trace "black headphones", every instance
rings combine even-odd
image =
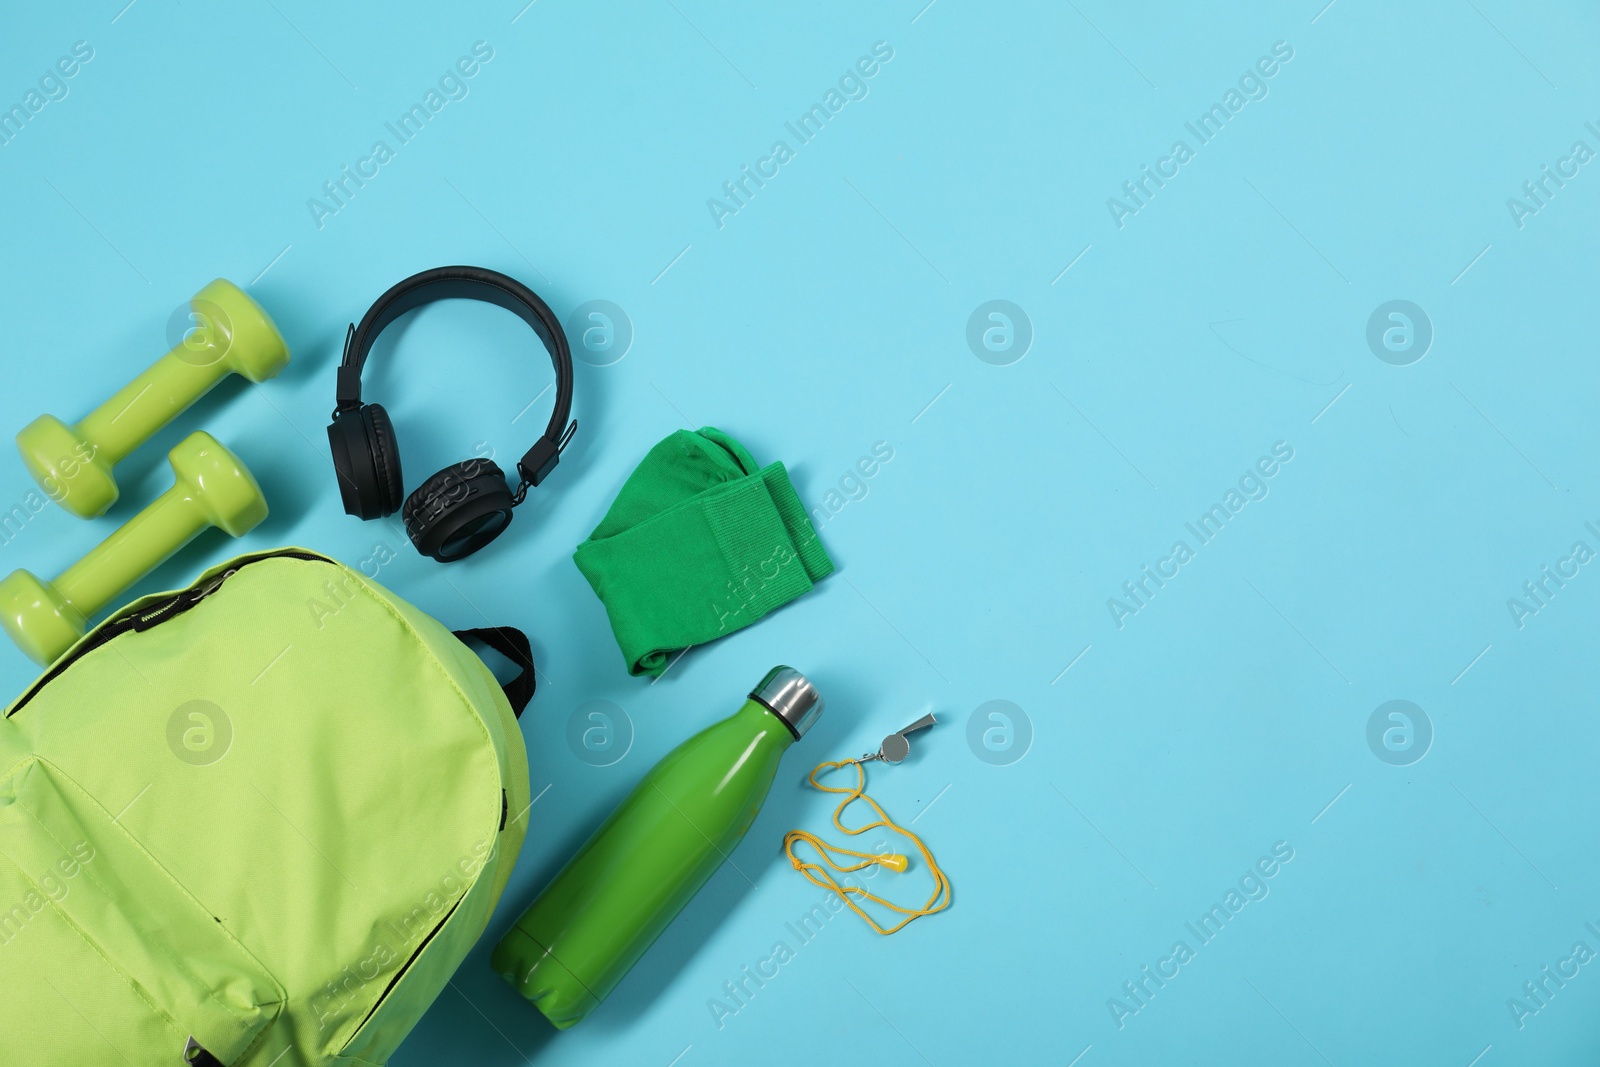
[[[489,269],[453,265],[420,272],[389,288],[348,332],[337,380],[337,405],[327,432],[345,511],[364,520],[390,515],[401,506],[403,489],[398,441],[391,421],[383,406],[361,401],[361,373],[371,347],[383,330],[406,312],[436,301],[455,298],[483,301],[510,310],[532,327],[550,354],[557,375],[554,409],[545,433],[516,464],[520,482],[513,492],[501,468],[490,459],[476,458],[444,468],[424,481],[404,502],[402,516],[407,535],[420,552],[442,562],[460,559],[481,549],[505,529],[530,486],[538,486],[556,466],[578,423],[568,423],[573,389],[573,372],[568,341],[558,320],[546,303],[519,281]]]

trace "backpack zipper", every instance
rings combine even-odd
[[[228,578],[237,573],[239,568],[235,567],[214,576],[202,585],[185,590],[176,595],[153,606],[148,610],[132,615],[126,620],[133,631],[142,633],[170,617],[183,613],[213,593]]]
[[[343,1052],[362,1032],[384,1004],[397,985],[407,976],[416,961],[436,936],[454,916],[467,894],[463,893],[451,906],[446,913],[417,945],[405,962],[391,977],[384,989],[376,998],[361,1022],[352,1032],[351,1036],[340,1051]]]
[[[296,550],[270,552],[248,559],[198,584],[172,594],[138,610],[110,617],[97,628],[67,656],[55,662],[11,707],[5,717],[10,718],[32,699],[43,686],[57,677],[79,659],[124,633],[146,631],[186,612],[217,591],[225,581],[247,566],[267,559],[288,558],[335,563],[327,556]]]

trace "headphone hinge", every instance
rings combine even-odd
[[[359,408],[361,391],[361,367],[342,364],[338,369],[337,376],[336,393],[337,403],[336,412],[345,412]]]
[[[523,481],[532,486],[538,486],[558,464],[561,449],[559,443],[548,436],[542,436],[517,463],[517,470]]]

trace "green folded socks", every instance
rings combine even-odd
[[[574,554],[575,562],[602,601],[631,674],[661,676],[677,652],[738,630],[804,593],[834,569],[781,462],[759,468],[744,446],[717,428],[706,427],[697,432],[677,431],[654,446],[630,475],[602,521]]]

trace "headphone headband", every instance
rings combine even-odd
[[[447,266],[421,271],[392,286],[371,306],[358,324],[350,327],[338,373],[335,417],[361,408],[361,375],[370,350],[383,330],[407,312],[435,301],[458,298],[490,303],[513,312],[536,332],[550,355],[556,373],[556,393],[553,411],[543,437],[516,463],[521,482],[514,499],[519,504],[529,486],[538,486],[555,466],[562,451],[576,429],[576,421],[568,422],[573,392],[573,371],[568,341],[558,319],[542,299],[519,281],[497,271],[471,266]]]

